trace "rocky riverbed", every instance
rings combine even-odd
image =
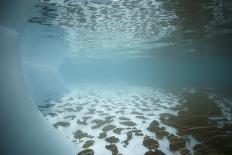
[[[217,155],[230,154],[232,150],[231,110],[232,106],[231,98],[221,96],[208,89],[199,90],[191,89],[180,89],[170,90],[145,87],[103,88],[95,87],[81,87],[70,92],[58,98],[46,99],[46,104],[39,106],[39,108],[48,121],[58,130],[61,132],[77,146],[77,155],[90,155],[94,154],[101,155],[121,155],[152,155],[175,154],[187,155],[194,154],[199,155],[212,154]]]

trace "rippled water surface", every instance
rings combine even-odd
[[[51,125],[67,137],[76,147],[77,155],[90,155],[94,154],[101,155],[117,154],[130,155],[149,155],[178,154],[185,155],[194,154],[199,155],[212,154],[217,155],[228,154],[232,153],[232,135],[231,131],[232,111],[232,98],[231,94],[232,80],[231,62],[232,36],[232,1],[226,0],[138,0],[42,0],[32,9],[32,14],[23,32],[22,41],[22,59],[26,77],[32,93],[38,105],[39,109]]]
[[[231,1],[209,0],[196,1],[192,0],[187,1],[177,0],[172,1],[166,0],[162,1],[156,0],[81,0],[55,1],[50,0],[36,5],[35,16],[30,19],[29,22],[45,25],[58,28],[65,37],[63,39],[69,42],[70,50],[74,55],[83,54],[87,56],[98,55],[99,52],[104,52],[104,55],[108,53],[113,54],[117,53],[125,55],[147,55],[151,56],[156,53],[165,52],[177,52],[173,48],[189,46],[189,49],[184,48],[185,52],[212,52],[208,44],[201,45],[201,42],[206,43],[210,39],[214,40],[218,37],[227,37],[231,38],[232,6]],[[192,46],[196,42],[200,44],[197,46]]]

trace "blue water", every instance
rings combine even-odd
[[[108,115],[112,115],[116,118],[111,125],[121,126],[117,117],[121,116],[129,118],[137,124],[136,128],[147,134],[153,136],[147,129],[152,120],[156,120],[171,133],[176,134],[177,129],[172,126],[166,126],[160,122],[159,114],[166,113],[178,115],[186,107],[178,108],[184,105],[187,98],[183,95],[187,92],[194,96],[207,96],[222,111],[223,116],[213,118],[219,124],[231,123],[231,109],[232,65],[231,56],[232,43],[232,2],[228,1],[214,0],[195,1],[191,0],[163,0],[82,0],[42,0],[33,8],[31,16],[23,31],[21,38],[21,52],[24,71],[29,87],[37,104],[49,107],[45,109],[40,109],[48,121],[57,127],[57,123],[64,117],[72,114],[76,117],[57,129],[61,131],[69,138],[77,128],[94,135],[97,142],[91,148],[97,153],[107,154],[104,140],[102,141],[97,137],[101,129],[92,130],[91,121],[95,122],[94,118],[103,119],[102,111]],[[127,149],[118,143],[119,152],[127,154],[142,154],[149,150],[142,146],[143,139],[136,137]],[[167,154],[180,153],[180,150],[174,151],[168,149],[169,142],[167,138],[159,140],[160,145],[159,149]],[[151,121],[143,123],[136,115],[130,114],[135,108]],[[193,146],[201,142],[188,135],[190,142],[186,147],[193,153]],[[73,139],[79,152],[85,142]],[[78,106],[82,106],[83,111],[73,113],[72,109]],[[86,113],[91,119],[86,125],[82,126],[85,119]],[[195,99],[197,103],[205,102],[204,97]],[[120,108],[128,108],[125,113],[119,115]],[[96,113],[91,114],[91,107],[95,107]],[[149,113],[139,107],[150,108]],[[118,139],[123,140],[123,136],[127,136],[126,132]],[[138,152],[133,152],[133,148],[138,148]],[[74,102],[68,105],[69,110],[65,109],[69,102]],[[223,91],[225,97],[220,98]],[[111,98],[113,103],[107,104]],[[152,103],[158,100],[156,105]]]
[[[34,58],[40,63],[50,63],[58,68],[63,78],[67,83],[90,82],[98,83],[104,82],[115,83],[133,83],[151,85],[187,85],[196,86],[200,85],[211,87],[222,85],[231,86],[231,56],[230,52],[231,46],[230,42],[232,38],[231,33],[231,3],[212,0],[202,2],[164,1],[164,2],[152,0],[138,1],[107,1],[69,1],[61,2],[46,1],[37,4],[27,26],[25,35],[26,41],[30,40],[30,44],[23,45],[27,49],[21,51],[27,51],[24,58],[30,57],[30,62]]]

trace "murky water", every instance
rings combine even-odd
[[[32,15],[23,32],[22,41],[22,60],[26,77],[32,94],[40,110],[48,121],[52,125],[75,144],[78,154],[99,155],[117,154],[130,155],[195,154],[199,155],[212,154],[230,154],[232,150],[232,135],[231,131],[232,111],[232,96],[231,92],[232,82],[231,58],[232,40],[232,2],[216,0],[188,1],[178,0],[63,0],[41,0],[32,11]]]

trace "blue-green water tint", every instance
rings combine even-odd
[[[36,51],[32,53],[55,62],[58,65],[63,78],[67,83],[90,82],[105,82],[118,83],[122,82],[127,83],[153,85],[203,85],[210,87],[212,84],[221,85],[231,85],[231,72],[230,68],[231,64],[231,46],[232,32],[231,2],[224,2],[215,0],[195,1],[186,1],[177,0],[173,1],[137,0],[130,1],[126,0],[121,1],[117,0],[93,1],[54,1],[42,1],[36,5],[33,15],[29,21],[29,26],[28,34],[33,33],[34,43],[37,47]],[[55,49],[52,47],[60,47]]]
[[[120,120],[120,116],[127,117],[135,127],[158,141],[160,145],[159,149],[167,154],[178,153],[182,151],[170,149],[171,140],[166,136],[160,139],[154,136],[153,132],[148,131],[151,121],[156,120],[170,134],[178,134],[176,131],[182,133],[178,126],[182,126],[187,129],[202,127],[197,133],[205,133],[216,132],[210,138],[226,133],[231,129],[231,102],[232,70],[230,69],[232,56],[231,52],[232,46],[232,2],[217,0],[204,0],[200,1],[190,0],[96,0],[41,0],[35,7],[22,36],[22,60],[27,80],[34,99],[42,112],[49,122],[59,129],[76,144],[79,152],[85,141],[78,141],[73,134],[77,128],[93,136],[96,141],[92,148],[97,154],[108,154],[105,140],[97,137],[102,128],[91,128],[96,118],[103,119],[105,115],[114,118],[110,123],[104,125],[114,124],[118,127],[124,127]],[[142,145],[144,137],[134,137],[128,148],[123,146],[123,143],[117,144],[120,153],[141,155],[149,150]],[[190,131],[186,136],[190,142],[185,146],[191,152],[196,151],[193,146],[208,138]],[[231,149],[217,147],[216,151],[231,152]],[[128,136],[129,128],[118,138],[123,142],[123,136]],[[220,89],[229,94],[228,96],[220,96]],[[167,117],[173,118],[172,122],[164,121]],[[205,144],[213,148],[215,143]],[[182,118],[186,119],[183,124],[179,122]],[[216,152],[208,149],[207,154]],[[146,117],[149,121],[140,121]],[[222,143],[216,146],[227,146]],[[218,123],[220,127],[215,127]],[[139,149],[134,152],[135,148]]]

